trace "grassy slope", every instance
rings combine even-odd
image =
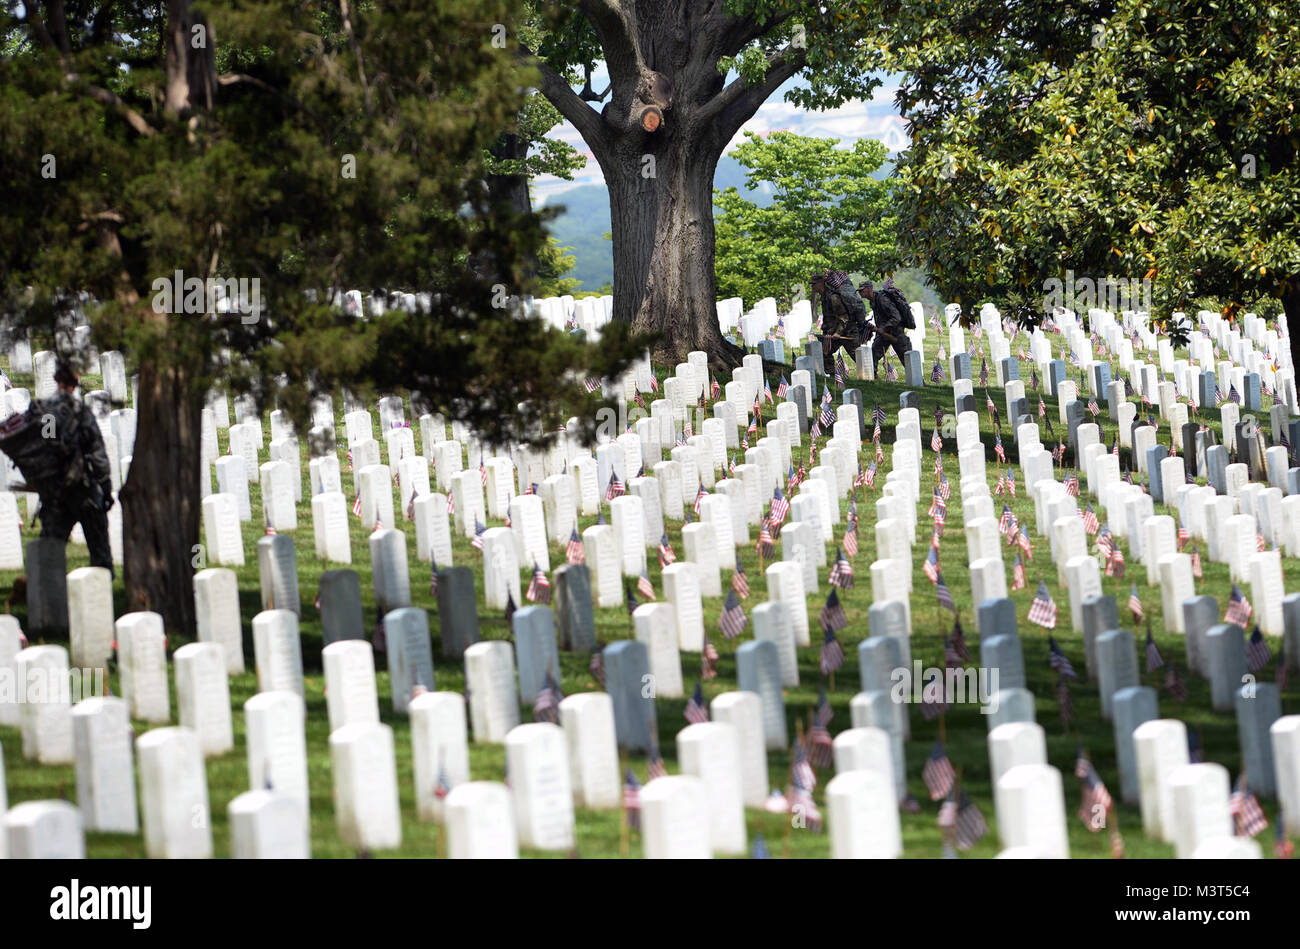
[[[1107,857],[1107,835],[1091,833],[1076,817],[1080,789],[1072,775],[1077,743],[1087,748],[1116,800],[1120,796],[1111,723],[1102,721],[1096,684],[1081,681],[1072,689],[1076,723],[1066,733],[1058,716],[1055,673],[1047,666],[1047,636],[1024,619],[1039,577],[1046,578],[1062,617],[1054,635],[1084,677],[1083,637],[1069,630],[1068,596],[1057,585],[1047,537],[1035,536],[1027,588],[1014,592],[1029,688],[1037,695],[1037,718],[1046,730],[1049,762],[1063,772],[1073,857]],[[304,498],[295,535],[301,602],[314,856],[353,856],[336,834],[332,809],[327,714],[320,660],[320,623],[313,602],[320,573],[329,567],[315,556],[308,498]],[[859,492],[860,549],[854,563],[858,585],[841,598],[850,624],[840,635],[847,658],[828,695],[835,712],[832,734],[850,727],[849,702],[858,690],[857,644],[867,636],[867,611],[871,603],[870,564],[875,559],[874,504],[884,483],[903,384],[852,382],[863,391],[867,413],[877,401],[889,416],[884,431],[886,454],[874,491]],[[1187,674],[1183,638],[1164,631],[1159,588],[1145,586],[1145,569],[1130,556],[1125,580],[1103,578],[1104,592],[1116,597],[1124,623],[1130,582],[1135,577],[1162,654],[1184,673],[1191,695],[1180,705],[1160,691],[1161,716],[1181,718],[1200,733],[1207,761],[1221,762],[1235,774],[1240,766],[1235,718],[1210,711],[1208,683]],[[912,652],[928,666],[943,666],[943,641],[951,626],[951,614],[939,609],[922,567],[930,530],[926,512],[934,458],[928,444],[936,406],[952,415],[954,393],[948,382],[921,389],[921,416],[925,437],[917,543],[913,549]],[[991,832],[965,856],[990,857],[999,852],[989,779],[986,718],[971,704],[956,707],[944,717],[948,750],[968,792],[985,813]],[[241,705],[257,690],[252,671],[231,680],[236,749],[207,765],[215,850],[220,857],[228,854],[227,804],[249,786]],[[434,856],[442,853],[441,828],[415,818],[409,723],[392,713],[385,659],[377,658],[381,717],[394,728],[403,821],[403,847],[380,856]],[[937,857],[942,841],[920,773],[938,734],[939,721],[926,722],[914,707],[907,756],[908,789],[924,804],[920,814],[902,814],[904,857]],[[940,555],[975,661],[978,654],[966,551],[954,441],[945,443],[945,468],[953,487]],[[22,760],[17,729],[0,728],[10,805],[26,800],[77,795],[73,767],[39,767]],[[773,856],[827,857],[828,837],[805,830],[790,830],[785,817],[747,810],[749,836],[762,833]],[[251,619],[260,608],[255,543],[262,534],[259,487],[252,484],[253,521],[244,525],[247,564],[239,570],[246,662],[252,667]],[[621,852],[619,813],[578,811],[577,850],[584,857],[615,857]],[[707,698],[736,687],[735,647],[717,632],[721,599],[704,601],[705,625],[721,655],[716,679],[704,685]],[[801,686],[786,691],[787,718],[806,717],[819,695],[818,647],[799,649]],[[439,637],[436,605],[429,593],[429,566],[417,561],[413,525],[400,522],[408,538],[413,605],[428,609],[434,639]],[[1129,857],[1172,857],[1172,848],[1142,836],[1137,808],[1117,807]],[[683,725],[684,700],[657,701],[659,731],[669,772],[677,772],[673,736]],[[366,624],[375,622],[366,533],[354,517],[351,521],[353,566],[361,575]],[[504,772],[504,747],[470,743],[471,772],[475,779],[501,780]],[[143,856],[143,838],[90,834],[89,857]],[[560,653],[564,694],[596,690],[585,655]],[[603,644],[632,636],[630,617],[621,608],[596,610],[597,635]],[[1210,563],[1201,544],[1204,579],[1196,582],[1196,593],[1214,593],[1224,605],[1230,584],[1226,565]],[[434,646],[437,689],[460,692],[464,687],[464,667],[440,661],[439,643]],[[990,487],[998,476],[992,423],[983,411],[984,391],[976,385]],[[741,552],[752,590],[746,612],[765,596],[753,545]],[[483,638],[510,638],[502,614],[484,611],[480,618]],[[1023,526],[1034,527],[1033,505],[1017,475],[1018,491],[1011,505]],[[475,567],[481,591],[481,554],[456,536],[453,560]],[[786,785],[789,756],[768,753],[771,786]],[[694,654],[683,655],[685,688],[689,695],[699,674]],[[822,574],[819,594],[807,600],[812,629],[828,588]],[[88,564],[85,547],[69,546],[68,569]],[[1102,441],[1109,446],[1117,430],[1102,404]],[[1045,399],[1057,433],[1064,434],[1055,398]],[[651,550],[650,578],[662,598],[661,572]],[[1010,462],[1016,462],[1014,439],[1004,422],[1003,439]],[[939,335],[931,331],[926,342],[927,367],[934,359]],[[119,571],[114,600],[119,615],[126,610]],[[1283,697],[1284,712],[1297,710],[1295,685]],[[684,551],[678,522],[668,532],[679,555]],[[816,798],[822,808],[829,771],[820,774]],[[340,450],[345,489],[353,491],[344,450]],[[990,384],[993,401],[1005,412],[1004,392]],[[630,834],[628,855],[640,856],[638,835]],[[0,593],[7,589],[16,573],[0,572]],[[1217,430],[1218,412],[1208,409],[1201,417]],[[552,566],[563,562],[563,547],[552,545]],[[644,780],[644,757],[629,762]],[[1161,685],[1157,673],[1143,677],[1144,685]],[[82,387],[93,390],[99,381],[87,375]],[[775,416],[773,405],[763,405],[764,420]],[[1265,801],[1270,821],[1277,815],[1273,802]],[[1013,550],[1005,553],[1009,581]],[[1258,839],[1271,844],[1272,827]],[[1271,681],[1274,665],[1260,674]]]

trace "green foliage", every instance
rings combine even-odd
[[[888,153],[881,143],[862,138],[850,149],[835,148],[838,140],[809,138],[788,132],[773,132],[767,139],[750,132],[732,154],[748,171],[745,185],[752,190],[768,185],[773,191],[772,203],[766,208],[744,198],[734,186],[715,193],[716,267],[719,296],[756,300],[770,295],[786,302],[799,298],[812,272],[830,267],[856,273],[875,273],[894,244],[894,218],[889,206],[888,185],[872,177]]]
[[[913,147],[898,164],[898,193],[904,262],[928,262],[940,293],[970,306],[990,297],[1012,306],[1039,303],[1044,281],[1071,268],[1078,274],[1150,281],[1156,313],[1191,310],[1196,297],[1214,297],[1234,308],[1265,295],[1300,295],[1300,235],[1294,225],[1300,210],[1300,124],[1293,105],[1300,100],[1300,21],[1286,4],[1274,3],[1121,0],[1103,10],[1072,0],[1030,0],[1012,5],[996,0],[915,3],[884,2],[889,68],[906,74],[897,100],[913,131]]]
[[[524,154],[522,158],[500,157],[489,151],[484,152],[485,169],[490,174],[526,177],[530,179],[547,174],[571,181],[574,172],[585,166],[586,159],[567,143],[545,136],[564,119],[549,101],[535,92],[526,98],[516,123],[511,128],[511,134],[518,138],[517,150]]]
[[[572,295],[581,282],[577,279],[564,276],[573,270],[575,262],[571,247],[561,247],[554,237],[548,237],[547,242],[538,257],[537,283],[534,291],[535,295],[541,297]]]
[[[344,385],[360,395],[402,384],[420,392],[424,408],[467,420],[492,440],[538,439],[568,413],[591,414],[580,379],[623,367],[636,347],[616,330],[590,348],[517,313],[507,300],[531,291],[521,265],[546,244],[540,220],[491,206],[483,154],[502,128],[553,125],[553,110],[524,104],[535,74],[512,49],[496,49],[490,24],[508,22],[512,12],[505,0],[405,0],[353,10],[348,31],[334,9],[262,0],[207,9],[209,48],[180,50],[193,74],[202,75],[205,51],[218,77],[209,101],[198,86],[168,82],[167,18],[144,2],[120,3],[46,27],[0,13],[0,126],[6,143],[0,154],[0,285],[7,291],[0,307],[48,326],[74,290],[86,290],[103,303],[94,317],[99,346],[124,350],[132,363],[179,367],[195,399],[216,379],[281,407],[305,423],[311,393]],[[181,270],[186,278],[258,278],[264,312],[248,322],[207,312],[160,313],[151,307],[155,281]],[[429,312],[360,319],[327,304],[332,293],[347,286],[428,292]],[[180,1],[170,13],[200,23],[203,16]],[[47,154],[57,163],[53,177],[41,175]],[[530,415],[515,411],[525,399],[535,406]]]

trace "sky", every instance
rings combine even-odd
[[[849,147],[860,138],[873,138],[885,144],[892,153],[906,147],[909,142],[903,121],[893,103],[898,80],[885,75],[869,101],[853,100],[834,110],[809,111],[783,100],[788,89],[807,84],[797,77],[779,88],[743,127],[728,146],[728,152],[743,140],[745,131],[767,134],[774,131],[789,130],[804,136],[841,139],[841,147]],[[599,167],[574,127],[567,121],[552,130],[549,137],[565,141],[587,158],[586,167],[574,173],[574,179],[570,181],[546,175],[533,181],[534,200],[539,206],[570,188],[604,182]],[[607,84],[607,78],[603,66],[592,77],[592,88],[601,89]]]

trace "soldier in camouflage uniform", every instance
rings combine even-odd
[[[114,502],[111,491],[111,469],[99,427],[89,407],[74,395],[78,382],[77,373],[64,362],[55,371],[58,394],[42,401],[42,408],[54,421],[54,437],[63,437],[64,433],[71,432],[81,456],[81,472],[68,472],[71,485],[61,490],[41,490],[39,514],[42,526],[41,536],[68,540],[75,524],[80,521],[89,550],[91,565],[105,567],[112,573],[113,565],[106,514]]]
[[[834,372],[834,353],[842,347],[851,353],[856,351],[864,329],[865,305],[856,313],[842,291],[852,292],[847,274],[840,271],[831,270],[815,274],[811,278],[812,291],[820,301],[823,353],[825,370],[828,376]]]

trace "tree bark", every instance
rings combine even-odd
[[[1285,319],[1289,336],[1292,361],[1292,367],[1295,371],[1300,372],[1300,275],[1286,282],[1282,292],[1282,301]]]
[[[199,549],[202,392],[196,393],[185,368],[175,362],[142,364],[139,374],[136,447],[127,480],[119,495],[123,508],[124,581],[129,610],[150,610],[162,615],[167,629],[194,635],[195,615],[192,582],[195,559]]]
[[[691,350],[705,350],[716,368],[738,365],[742,352],[723,337],[716,313],[715,235],[712,207],[713,177],[722,147],[708,135],[691,135],[680,129],[665,127],[651,136],[639,131],[626,133],[615,147],[613,160],[601,162],[610,194],[614,263],[614,319],[630,322],[636,331],[655,334],[652,354],[668,363],[683,362]]]
[[[507,175],[491,174],[487,179],[489,193],[494,201],[505,203],[515,214],[522,215],[530,214],[532,210],[527,177],[523,175]],[[527,156],[527,143],[521,136],[513,134],[502,135],[489,151],[496,159],[523,161]]]
[[[789,46],[769,56],[764,78],[751,85],[739,77],[727,85],[718,64],[794,15],[794,9],[765,18],[731,16],[721,3],[697,3],[684,0],[580,0],[579,6],[599,39],[609,71],[612,95],[598,114],[545,62],[537,63],[541,77],[540,90],[579,132],[601,166],[610,197],[614,263],[614,318],[655,336],[651,354],[662,361],[684,361],[689,350],[704,350],[716,369],[738,365],[744,352],[722,336],[717,316],[712,186],[715,168],[725,146],[768,97],[806,64],[805,49]]]

